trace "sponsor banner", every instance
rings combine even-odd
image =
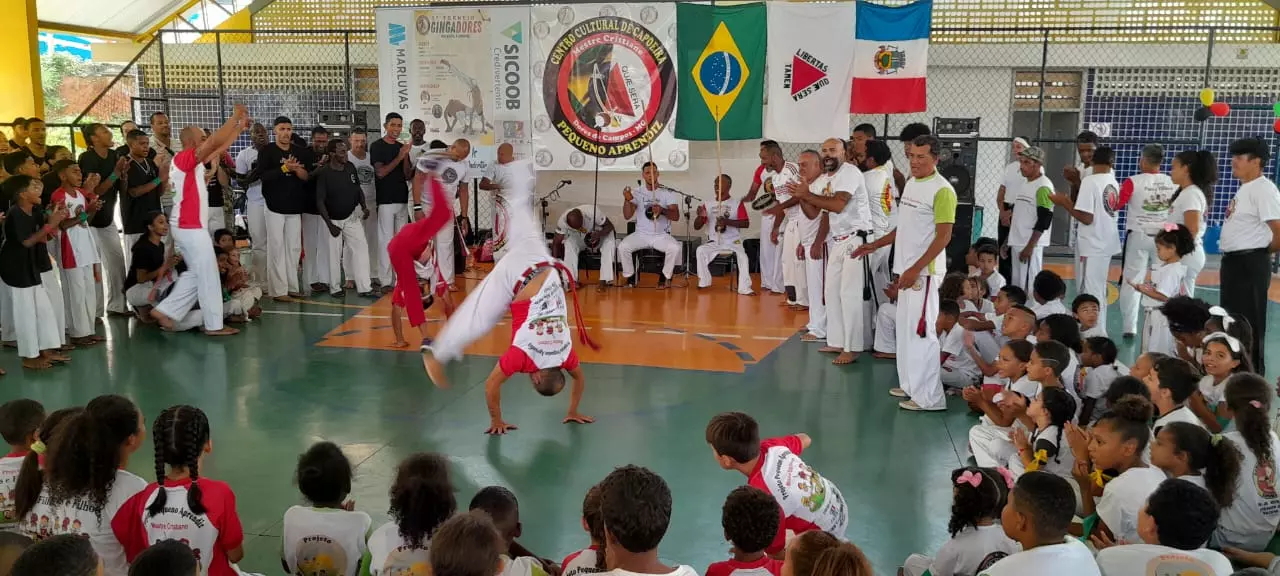
[[[677,95],[677,82],[675,54],[676,21],[674,4],[589,4],[533,6],[531,18],[533,90],[532,105],[533,160],[539,169],[566,170],[593,170],[599,157],[599,169],[612,171],[635,170],[651,159],[662,170],[687,170],[689,159],[687,142],[674,138],[674,123]]]
[[[409,138],[409,123],[418,118],[426,124],[425,140],[439,139],[449,143],[463,137],[472,143],[472,167],[483,170],[494,159],[496,145],[511,142],[518,157],[528,157],[531,151],[528,26],[529,8],[376,9],[379,56],[380,109],[383,115],[394,111],[404,116],[404,139]]]

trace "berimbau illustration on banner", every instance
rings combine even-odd
[[[847,2],[826,3],[768,2],[770,37],[768,48],[768,101],[764,130],[764,137],[784,142],[820,142],[829,137],[847,135],[849,130],[850,73],[853,57],[849,40],[854,30],[855,5]]]
[[[679,60],[688,64],[679,69],[679,113],[676,119],[675,137],[690,140],[708,141],[717,139],[717,124],[719,124],[719,139],[728,140],[758,139],[762,133],[764,73],[767,41],[767,12],[764,2],[724,7],[680,2],[677,9]]]
[[[865,1],[857,2],[855,29],[853,78],[850,113],[881,114],[924,112],[927,108],[926,75],[933,0],[919,0],[911,4],[899,7],[885,7]]]
[[[532,7],[533,83],[534,93],[532,107],[534,162],[539,169],[564,170],[594,170],[598,157],[600,170],[635,170],[652,159],[663,170],[687,170],[689,157],[686,141],[674,138],[674,120],[677,103],[677,89],[675,40],[676,30],[675,7],[668,3],[645,4],[597,4],[539,5]]]

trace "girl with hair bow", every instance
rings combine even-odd
[[[1020,550],[1019,545],[1008,537],[998,522],[1009,492],[1014,486],[1013,474],[1005,468],[964,467],[954,470],[951,476],[953,491],[953,503],[948,528],[952,538],[938,550],[934,558],[915,553],[905,560],[900,573],[904,576],[921,576],[927,573],[933,576],[957,576],[978,574],[999,560]]]
[[[1242,372],[1253,372],[1248,350],[1240,339],[1225,332],[1213,332],[1204,337],[1200,361],[1201,366],[1205,374],[1199,382],[1197,391],[1191,398],[1188,404],[1204,424],[1205,428],[1215,433],[1221,432],[1230,421],[1224,401],[1226,383],[1230,376]]]

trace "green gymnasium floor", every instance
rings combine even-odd
[[[952,410],[943,414],[902,413],[885,391],[895,384],[895,364],[864,357],[851,367],[835,367],[795,336],[741,374],[586,364],[589,385],[582,409],[598,421],[589,427],[560,425],[568,397],[541,398],[519,378],[504,390],[505,417],[521,429],[503,438],[488,438],[482,384],[495,359],[473,356],[449,368],[454,388],[442,391],[429,385],[416,353],[314,346],[315,342],[359,309],[316,305],[267,303],[268,314],[233,338],[207,338],[194,333],[173,335],[117,318],[107,322],[108,345],[74,353],[73,365],[41,373],[23,372],[11,350],[1,355],[0,402],[23,396],[38,399],[50,410],[87,401],[98,394],[117,393],[136,399],[149,423],[161,409],[180,402],[199,406],[210,416],[215,448],[201,474],[231,483],[247,537],[245,570],[279,575],[280,520],[285,509],[301,500],[291,481],[297,454],[322,438],[341,444],[357,467],[353,499],[380,524],[386,519],[387,490],[399,460],[416,451],[440,451],[450,456],[462,508],[480,486],[499,484],[511,487],[522,501],[523,543],[538,554],[556,559],[588,544],[579,522],[582,495],[615,466],[630,463],[648,466],[666,478],[674,495],[674,516],[660,552],[668,561],[689,564],[700,571],[729,552],[719,525],[723,497],[746,478],[718,469],[702,437],[706,421],[718,411],[743,410],[757,417],[766,436],[805,431],[814,438],[805,460],[840,487],[851,508],[848,536],[866,552],[880,574],[890,574],[910,552],[931,552],[945,540],[951,497],[948,474],[966,458],[966,431],[975,420],[952,398]],[[155,473],[149,440],[127,466],[148,480]],[[1132,361],[1132,341],[1121,341],[1123,360]],[[1217,291],[1209,288],[1201,296],[1216,301]]]

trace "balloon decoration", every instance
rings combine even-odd
[[[1216,102],[1209,106],[1213,116],[1219,117],[1226,117],[1230,112],[1230,107],[1228,103],[1224,102]]]
[[[1209,118],[1212,114],[1211,110],[1208,106],[1204,106],[1197,109],[1194,114],[1194,120],[1197,122],[1203,122]]]
[[[1273,112],[1276,119],[1273,125],[1273,129],[1276,133],[1280,133],[1280,102],[1276,102],[1273,106]]]
[[[1276,133],[1280,133],[1280,118],[1279,118],[1277,119],[1276,119],[1273,125],[1273,129]]]
[[[1215,102],[1216,92],[1211,88],[1205,87],[1199,93],[1199,98],[1204,107],[1209,107]]]

